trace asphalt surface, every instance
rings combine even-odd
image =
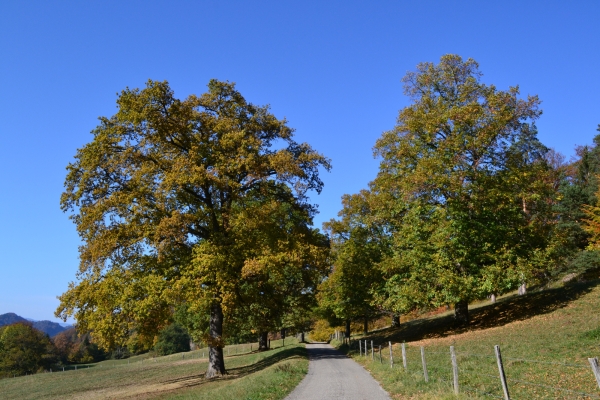
[[[364,368],[327,344],[306,344],[309,356],[309,369],[307,375],[286,399],[287,400],[391,400],[388,395]]]

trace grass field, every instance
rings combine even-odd
[[[308,370],[308,362],[305,348],[294,339],[285,339],[285,348],[280,340],[271,342],[271,350],[263,352],[250,352],[249,345],[228,346],[225,350],[225,363],[229,375],[222,378],[207,380],[203,377],[207,366],[207,360],[201,356],[207,349],[161,357],[150,358],[146,355],[135,357],[128,360],[111,360],[89,365],[79,366],[77,371],[55,372],[0,380],[0,399],[97,399],[120,398],[145,399],[154,398],[165,399],[260,400],[265,399],[274,400],[284,398],[302,379]]]
[[[360,357],[356,348],[341,347],[358,362],[365,366],[390,394],[396,398],[433,399],[455,398],[451,383],[453,378],[449,346],[455,347],[459,372],[459,398],[502,398],[502,390],[493,345],[500,345],[511,399],[557,399],[600,398],[600,392],[587,358],[600,356],[600,281],[568,285],[520,296],[512,295],[506,296],[493,305],[486,302],[470,306],[472,323],[469,328],[455,328],[451,312],[409,322],[396,329],[385,329],[368,335],[369,355]],[[370,340],[376,345],[384,345],[381,362],[376,349],[374,362],[370,353]],[[425,383],[421,359],[421,345],[425,350],[429,382]],[[406,342],[407,370],[402,367],[401,342]],[[394,368],[390,368],[388,341],[393,343]]]

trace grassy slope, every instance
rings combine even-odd
[[[232,349],[225,361],[228,375],[219,379],[207,380],[203,378],[206,367],[206,359],[201,358],[203,349],[185,354],[185,360],[180,354],[141,361],[144,357],[132,358],[129,365],[126,360],[114,361],[107,361],[73,371],[40,374],[24,377],[0,380],[0,398],[5,399],[74,399],[133,398],[137,399],[158,398],[165,399],[208,398],[216,400],[225,399],[247,400],[262,399],[282,399],[299,383],[308,370],[308,362],[305,348],[294,339],[286,339],[286,347],[281,347],[281,341],[272,341],[272,351],[238,354]],[[240,346],[239,353],[243,351],[244,347]]]
[[[375,363],[368,357],[359,357],[357,348],[348,352],[357,361],[365,366],[390,394],[399,398],[456,398],[452,394],[449,346],[454,345],[457,353],[461,398],[486,398],[502,396],[493,346],[500,345],[511,397],[515,399],[532,398],[558,399],[591,398],[574,392],[585,392],[600,397],[600,392],[590,368],[587,357],[600,357],[600,281],[570,285],[529,294],[523,297],[511,295],[501,299],[497,304],[481,303],[471,307],[472,325],[467,328],[456,328],[449,313],[409,322],[397,329],[386,329],[372,334],[366,339],[373,340],[376,346],[392,341],[395,365],[391,370],[389,363],[389,347],[382,351],[383,365],[375,352]],[[424,382],[420,351],[420,345],[425,347],[430,383]],[[403,370],[400,343],[406,341],[408,365],[407,371]],[[570,392],[553,389],[543,386],[553,386],[575,391]],[[525,384],[517,381],[527,381],[538,385]]]

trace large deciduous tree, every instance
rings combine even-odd
[[[271,304],[270,292],[261,288],[270,284],[279,290],[293,288],[295,293],[311,293],[311,281],[323,268],[327,247],[315,231],[308,229],[315,211],[306,198],[307,191],[320,192],[323,184],[319,177],[319,168],[330,169],[329,161],[306,144],[295,142],[286,121],[278,119],[267,108],[248,103],[231,83],[211,80],[205,94],[178,100],[166,82],[149,81],[145,89],[126,89],[117,97],[118,112],[110,118],[102,117],[91,142],[78,150],[74,162],[69,165],[61,206],[64,211],[70,211],[82,241],[78,278],[60,298],[61,303],[56,314],[64,318],[74,314],[81,331],[92,331],[95,339],[106,349],[124,343],[133,330],[139,339],[151,342],[158,331],[172,321],[174,308],[185,303],[192,312],[208,312],[206,338],[210,348],[207,377],[223,374],[225,370],[223,356],[223,322],[240,307],[249,303]]]
[[[545,248],[549,233],[552,189],[546,176],[549,168],[544,156],[547,150],[538,140],[534,122],[541,114],[537,96],[520,99],[518,86],[503,91],[481,82],[478,64],[472,59],[464,60],[458,55],[445,55],[438,64],[423,63],[404,77],[405,92],[413,102],[399,112],[396,128],[385,133],[376,143],[375,153],[382,158],[378,179],[374,183],[376,191],[393,193],[397,202],[398,216],[402,220],[393,236],[394,258],[382,264],[386,275],[387,306],[401,312],[417,307],[454,303],[457,321],[468,324],[468,301],[507,291],[526,281],[536,265],[529,260]]]
[[[357,194],[343,196],[343,208],[338,215],[339,219],[333,219],[323,225],[331,237],[332,245],[333,267],[327,279],[320,284],[319,299],[321,309],[327,314],[327,311],[346,324],[346,336],[350,336],[350,322],[354,320],[363,320],[365,335],[368,330],[368,319],[379,314],[382,310],[374,304],[375,295],[383,284],[382,276],[377,264],[382,260],[386,251],[386,239],[382,225],[373,222],[373,197],[369,191],[364,190]]]

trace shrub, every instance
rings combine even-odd
[[[106,354],[103,350],[99,348],[97,344],[93,342],[89,332],[79,336],[75,328],[71,328],[60,333],[53,338],[53,341],[57,351],[57,353],[63,363],[81,363],[98,362],[103,360],[106,358]]]
[[[30,323],[23,323],[21,322],[0,328],[0,375],[8,376],[30,374],[40,371],[47,370],[56,365],[58,361],[56,350],[50,338],[44,333],[32,327]]]
[[[173,323],[162,330],[159,335],[158,340],[154,348],[158,355],[167,355],[180,352],[190,351],[190,337],[187,331],[181,326],[176,323]]]
[[[334,329],[330,327],[329,323],[325,320],[316,320],[313,330],[310,333],[310,339],[316,341],[323,342],[329,340],[330,336],[334,331]]]

